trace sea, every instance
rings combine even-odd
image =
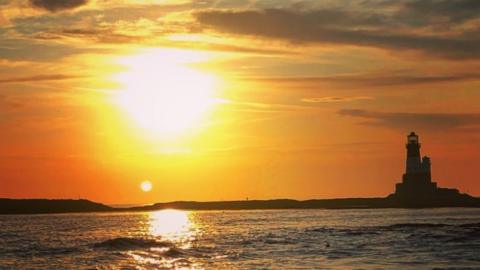
[[[165,210],[150,212],[131,212],[0,216],[0,269],[480,269],[480,209],[470,208],[441,208],[437,209],[396,209],[308,210],[193,211]]]

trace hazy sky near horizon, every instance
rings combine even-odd
[[[474,195],[480,194],[480,0],[352,0],[348,1],[266,0],[64,0],[0,0],[0,197],[23,198],[85,198],[108,203],[144,203],[157,201],[292,198],[300,199],[317,198],[385,196],[393,191],[404,170],[406,135],[413,130],[420,134],[422,153],[432,158],[433,178],[443,187],[454,187]],[[146,179],[154,185],[150,192],[143,192],[139,186]]]

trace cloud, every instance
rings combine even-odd
[[[302,11],[283,9],[267,9],[263,10],[245,10],[241,11],[217,10],[208,10],[195,13],[197,21],[205,28],[227,33],[285,40],[294,43],[335,44],[374,47],[395,51],[408,50],[418,50],[425,53],[453,59],[480,58],[480,38],[476,35],[470,35],[465,32],[460,32],[450,35],[419,34],[417,29],[402,29],[393,26],[400,23],[394,16],[386,17],[372,13],[347,11],[343,10],[324,10]]]
[[[480,74],[470,73],[462,73],[458,74],[438,75],[433,76],[429,75],[403,75],[381,74],[365,74],[343,75],[329,76],[307,77],[254,77],[249,79],[260,81],[280,82],[307,83],[315,84],[320,83],[329,83],[348,84],[372,86],[383,86],[406,85],[413,85],[435,83],[440,83],[457,82],[473,80],[480,80]]]
[[[306,98],[301,99],[301,101],[309,103],[321,103],[340,102],[352,101],[361,100],[369,100],[373,99],[373,97],[365,96],[355,96],[347,97],[333,96],[330,96],[326,97]]]
[[[436,83],[454,82],[461,81],[476,80],[480,80],[480,74],[468,73],[463,74],[459,74],[439,75],[432,76],[428,75],[386,75],[388,76],[383,75],[357,76],[344,76],[338,79],[345,81],[349,81],[353,83],[359,83],[369,85],[378,85],[382,86],[389,85],[411,85],[415,84]]]
[[[167,45],[173,47],[191,49],[213,51],[226,52],[243,53],[247,54],[270,55],[294,55],[297,53],[290,50],[286,50],[270,48],[266,48],[258,47],[247,45],[238,45],[225,43],[204,41],[164,41],[160,44]]]
[[[78,78],[78,76],[69,75],[63,74],[53,74],[49,75],[40,75],[25,77],[2,78],[0,78],[0,84],[7,83],[31,82],[42,81],[62,80]]]
[[[54,12],[62,10],[66,10],[76,8],[81,6],[87,4],[88,0],[30,0],[30,2],[33,6],[47,10],[51,12]]]
[[[439,130],[458,129],[468,127],[476,126],[480,125],[480,113],[421,113],[399,112],[380,112],[357,109],[345,109],[338,111],[338,114],[345,116],[356,117],[368,120],[362,124],[385,126],[393,128],[410,129],[424,129]]]
[[[413,1],[406,1],[399,12],[404,18],[412,23],[421,24],[430,23],[437,21],[443,20],[443,22],[453,23],[457,23],[474,18],[480,18],[480,1],[476,0],[415,0]]]
[[[34,39],[43,40],[60,40],[66,38],[70,39],[75,38],[85,41],[89,41],[97,43],[114,44],[140,43],[149,45],[164,46],[179,48],[213,51],[232,52],[250,54],[275,55],[291,55],[296,53],[291,51],[265,48],[266,49],[252,46],[237,45],[225,43],[204,41],[181,41],[160,39],[164,35],[168,33],[164,33],[119,33],[113,28],[107,28],[90,29],[82,29],[74,28],[58,29],[57,31],[43,32],[37,34],[33,36]]]
[[[315,107],[300,106],[296,105],[276,103],[269,103],[251,102],[229,101],[225,104],[231,105],[227,109],[229,110],[241,112],[265,113],[270,113],[293,112],[297,112],[310,110]]]
[[[111,51],[107,48],[97,48],[77,47],[71,46],[67,44],[53,43],[36,43],[26,39],[14,38],[16,39],[0,39],[0,43],[2,46],[0,50],[0,59],[12,61],[41,61],[46,62],[63,58],[67,56],[88,52],[92,52],[105,53]]]

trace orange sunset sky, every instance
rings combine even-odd
[[[106,203],[143,203],[177,200],[217,200],[291,198],[295,199],[387,196],[404,173],[406,135],[411,131],[419,133],[423,154],[432,157],[433,179],[443,187],[455,187],[476,196],[480,196],[480,1],[473,0],[360,0],[343,1],[263,0],[67,0],[0,0],[0,197],[19,198],[85,198]],[[152,188],[148,193],[139,187],[143,181],[150,181]]]

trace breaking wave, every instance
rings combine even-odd
[[[139,249],[160,248],[175,248],[171,242],[163,241],[159,241],[154,239],[132,238],[122,237],[111,239],[105,241],[94,244],[94,248],[99,248],[113,250],[132,250]]]

